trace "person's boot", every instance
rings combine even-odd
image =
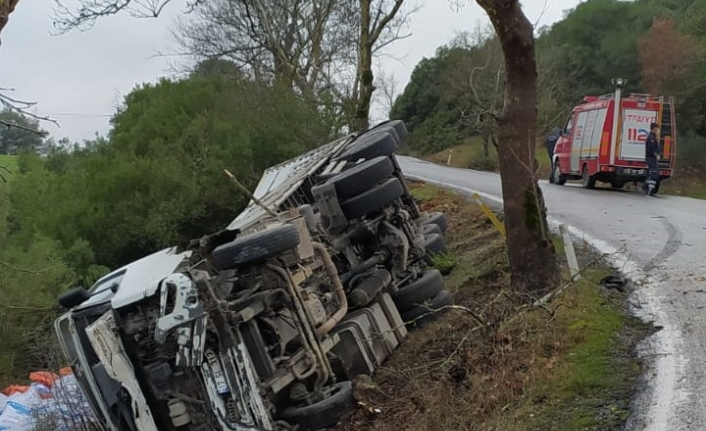
[[[653,195],[653,191],[655,187],[655,181],[650,179],[646,181],[646,196],[651,196]]]

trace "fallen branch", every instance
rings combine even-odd
[[[237,179],[228,169],[224,169],[224,173],[232,180],[234,184],[256,204],[265,210],[269,214],[273,217],[278,218],[280,217],[275,211],[270,208],[257,198],[239,181]]]
[[[12,175],[12,173],[8,167],[4,165],[0,165],[0,170],[3,170],[8,174]],[[4,175],[0,172],[0,178],[3,182],[7,183],[7,180]]]
[[[460,352],[461,348],[466,342],[470,337],[473,334],[484,327],[483,325],[480,325],[470,329],[466,335],[460,340],[452,353],[441,363],[440,368],[444,367]]]
[[[43,312],[48,311],[53,309],[55,307],[35,307],[21,306],[17,306],[6,304],[2,302],[0,302],[0,308],[3,308],[11,310],[15,310],[31,312]]]
[[[5,266],[5,267],[14,271],[30,274],[35,275],[37,275],[48,272],[54,269],[56,267],[49,267],[44,269],[38,270],[31,270],[17,267],[11,264],[4,261],[0,260],[0,265]]]
[[[563,291],[574,283],[576,276],[581,274],[602,260],[611,255],[612,254],[601,254],[601,255],[592,260],[589,264],[580,269],[571,279],[566,282],[558,288],[551,292],[550,292],[543,297],[534,302],[533,306],[538,307],[543,305],[547,303],[550,299]]]

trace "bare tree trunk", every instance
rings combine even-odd
[[[537,130],[537,73],[533,27],[522,11],[519,0],[475,0],[487,13],[500,40],[504,55],[507,81],[505,92],[505,106],[499,120],[500,129],[498,143],[499,163],[504,203],[504,211],[512,287],[517,290],[540,293],[556,287],[560,281],[555,248],[550,235],[546,218],[546,208],[536,174],[535,142]]]
[[[370,55],[365,58],[362,58],[359,64],[360,70],[359,68],[360,91],[355,112],[355,127],[357,131],[366,131],[369,127],[369,119],[372,96],[376,88],[373,83],[374,81],[374,75],[372,69],[372,59]],[[370,45],[364,49],[369,52]]]
[[[358,44],[358,55],[357,76],[360,87],[354,117],[355,126],[356,131],[366,131],[369,127],[369,114],[372,95],[375,89],[373,85],[374,77],[372,69],[372,53],[373,43],[371,40],[371,0],[360,0],[360,32]]]
[[[0,0],[0,33],[9,20],[9,16],[14,10],[19,1],[20,0]]]
[[[373,94],[376,89],[374,85],[374,74],[372,68],[372,60],[376,44],[387,45],[388,41],[382,40],[384,30],[389,26],[401,26],[407,18],[402,16],[399,24],[393,21],[398,15],[405,0],[396,0],[392,1],[378,0],[373,7],[373,0],[359,0],[360,20],[360,31],[358,43],[358,58],[356,78],[358,88],[356,93],[355,109],[353,121],[353,127],[358,131],[368,130],[370,109]],[[402,36],[395,36],[390,40],[396,40]],[[390,10],[385,12],[386,8]]]

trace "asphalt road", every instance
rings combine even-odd
[[[650,365],[645,377],[645,387],[635,402],[635,411],[628,423],[629,430],[671,431],[706,430],[706,277],[706,201],[672,196],[646,197],[627,187],[624,192],[605,189],[586,190],[570,182],[563,186],[555,186],[543,180],[542,185],[551,224],[563,223],[569,227],[572,234],[589,242],[635,282],[636,288],[631,301],[635,313],[663,328],[643,342],[640,350]],[[398,156],[399,162],[406,176],[465,192],[477,192],[490,204],[500,205],[501,189],[499,176],[495,174],[436,165],[413,158]]]

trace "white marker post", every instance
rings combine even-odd
[[[564,224],[560,224],[559,229],[563,239],[565,251],[570,271],[572,281],[579,280],[581,277],[579,273],[580,270],[575,252],[573,245],[572,239],[569,233]]]
[[[534,302],[535,307],[546,304],[552,297],[560,293],[574,282],[580,279],[579,268],[577,259],[570,234],[569,233],[564,224],[559,224],[559,229],[564,243],[564,247],[571,275],[571,280],[563,285],[558,289],[548,293],[543,297]]]

